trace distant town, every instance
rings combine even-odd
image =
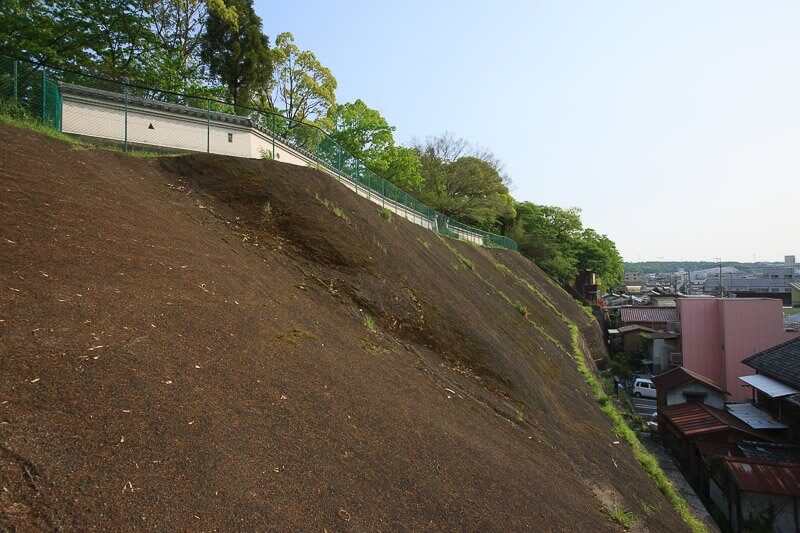
[[[600,281],[587,271],[576,283],[575,290],[588,302],[602,325],[612,360],[611,372],[620,389],[627,392],[632,408],[675,463],[710,513],[733,530],[759,530],[754,520],[774,531],[797,531],[800,526],[800,305],[800,272],[794,255],[786,255],[782,263],[734,266],[721,263],[706,268],[643,272],[639,265],[626,271],[622,285],[602,294]]]

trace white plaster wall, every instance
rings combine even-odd
[[[687,402],[683,392],[689,392],[706,393],[707,395],[704,401],[707,405],[720,409],[724,409],[724,400],[722,394],[698,383],[693,382],[675,388],[668,392],[667,397],[667,405],[673,405]]]
[[[207,119],[133,105],[129,105],[127,111],[127,139],[130,143],[199,152],[204,152],[250,158],[260,158],[264,152],[272,152],[275,160],[285,163],[316,168],[330,175],[361,196],[407,220],[429,229],[435,229],[435,223],[428,217],[360,186],[346,176],[317,163],[311,158],[260,130],[215,120],[210,120],[210,130]],[[118,141],[125,140],[125,108],[122,102],[114,102],[66,93],[63,97],[62,119],[62,131],[65,133]],[[480,235],[454,228],[449,228],[462,238],[480,244],[484,243]]]

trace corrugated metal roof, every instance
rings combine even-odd
[[[622,322],[629,323],[633,322],[660,323],[672,323],[677,322],[678,318],[677,309],[670,307],[649,307],[620,307],[620,318]]]
[[[761,374],[756,374],[752,375],[739,377],[740,380],[763,392],[773,398],[778,398],[791,395],[800,392],[796,389],[782,383],[768,376]]]
[[[791,496],[800,496],[800,464],[794,463],[780,463],[730,457],[725,457],[724,461],[736,484],[741,490],[746,491]]]
[[[661,409],[660,413],[679,429],[685,436],[689,436],[726,430],[736,430],[756,437],[756,438],[769,440],[763,435],[754,430],[738,419],[726,412],[698,402],[688,402],[681,404],[672,405]]]
[[[753,429],[786,429],[788,426],[776,420],[766,412],[749,403],[734,403],[725,405],[726,410],[736,417],[744,422]]]
[[[676,387],[690,382],[695,381],[724,394],[729,394],[728,392],[711,380],[692,371],[683,367],[677,367],[654,377],[653,380],[659,390],[670,390]]]

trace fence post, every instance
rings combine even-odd
[[[274,161],[276,159],[275,146],[275,134],[276,136],[275,127],[275,116],[274,114],[270,114],[271,131],[272,143],[272,157]]]
[[[382,187],[381,194],[382,204],[382,208],[385,208],[385,184],[386,184],[385,180],[382,179],[381,183]]]
[[[359,165],[359,161],[360,160],[356,159],[355,176],[354,183],[355,181],[355,193],[358,194],[358,175]]]
[[[127,153],[128,151],[128,91],[129,93],[127,83],[124,87],[124,152]]]
[[[207,100],[207,153],[210,153],[210,123],[211,103],[211,99]]]
[[[42,99],[41,118],[42,124],[45,124],[46,114],[46,91],[47,69],[43,67],[42,76]]]
[[[13,65],[13,90],[14,100],[18,102],[18,60],[15,59]]]

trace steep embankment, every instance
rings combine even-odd
[[[569,321],[576,322],[596,358],[604,357],[598,328],[540,270],[516,254],[448,240],[400,219],[384,220],[377,209],[320,172],[276,163],[200,155],[149,160],[79,148],[0,124],[0,500],[0,527],[87,528],[155,527],[189,529],[516,529],[601,530],[621,527],[609,517],[614,506],[633,512],[645,528],[680,530],[683,523],[634,460],[627,445],[618,441],[572,362]]]

